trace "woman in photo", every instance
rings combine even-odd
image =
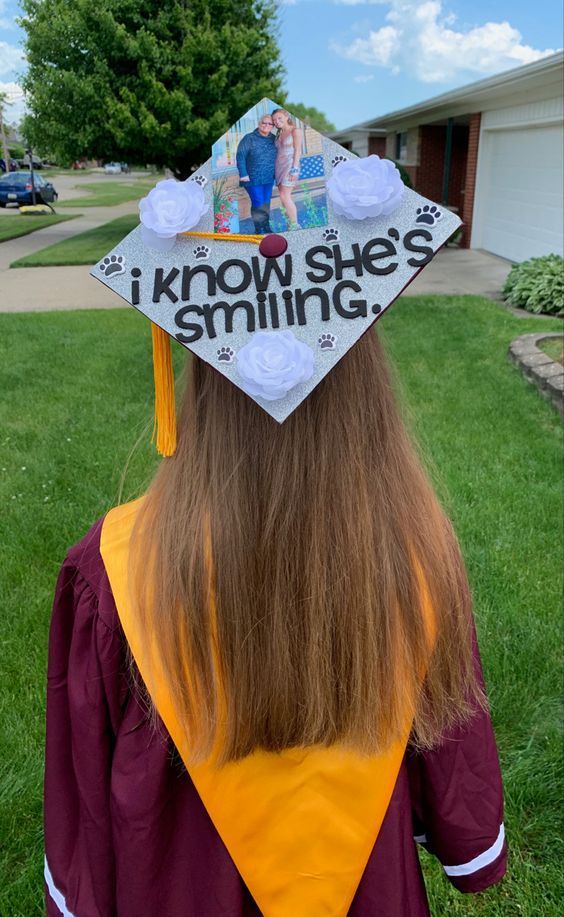
[[[285,109],[275,109],[272,115],[272,120],[278,131],[276,139],[277,154],[275,166],[275,179],[278,187],[281,204],[285,209],[290,229],[299,229],[296,205],[292,198],[292,194],[299,177],[302,139],[300,128],[295,124],[290,114]]]

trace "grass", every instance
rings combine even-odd
[[[461,896],[449,886],[439,866],[426,855],[423,862],[433,917],[560,917],[563,897],[559,778],[561,763],[559,698],[562,682],[561,638],[562,526],[555,519],[561,505],[561,421],[506,358],[508,343],[520,334],[539,331],[539,321],[517,318],[498,305],[476,297],[417,297],[403,299],[379,323],[399,372],[407,412],[459,534],[474,593],[478,631],[505,779],[507,832],[512,853],[507,880],[479,896]],[[4,526],[0,564],[3,600],[0,712],[0,817],[1,857],[0,916],[25,917],[42,913],[41,799],[44,685],[50,608],[56,576],[67,547],[81,537],[94,520],[118,500],[124,470],[123,500],[140,494],[157,462],[149,444],[152,391],[149,324],[133,309],[100,312],[0,315],[0,431],[0,495]],[[542,330],[559,330],[560,322],[544,320]],[[179,366],[185,351],[175,345],[175,361]]]
[[[564,337],[557,338],[551,338],[539,341],[536,346],[549,356],[554,361],[564,364]]]
[[[0,243],[23,236],[52,225],[77,218],[81,214],[73,215],[61,215],[57,214],[41,215],[27,215],[9,216],[0,213]]]
[[[125,215],[107,223],[58,242],[36,252],[18,259],[11,263],[10,268],[37,267],[64,265],[88,265],[96,263],[122,240],[138,224],[139,220],[137,214]]]
[[[109,177],[107,185],[103,180],[88,184],[81,184],[77,187],[88,192],[86,196],[68,200],[59,201],[57,205],[60,208],[70,207],[111,206],[120,204],[130,201],[138,200],[154,187],[158,178],[136,180],[134,179],[128,182],[116,181]]]

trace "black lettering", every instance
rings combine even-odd
[[[267,327],[266,310],[265,306],[267,295],[263,292],[259,292],[256,297],[258,306],[259,326],[261,329],[265,329]]]
[[[294,316],[292,300],[292,295],[291,291],[285,290],[282,294],[282,299],[283,297],[285,307],[287,324],[290,326],[294,324],[295,320]]]
[[[212,304],[214,305],[205,304],[203,307],[203,314],[207,332],[210,339],[217,337],[214,322],[214,315],[216,311],[222,310],[224,314],[225,329],[225,333],[233,333],[233,320],[234,314],[237,309],[245,309],[247,317],[247,332],[255,332],[255,315],[253,306],[249,301],[241,300],[232,304],[222,301]]]
[[[333,304],[337,313],[342,317],[349,319],[367,316],[367,304],[366,300],[352,300],[348,303],[349,309],[345,308],[341,301],[341,291],[348,288],[357,293],[361,292],[361,287],[354,281],[348,281],[344,280],[337,284],[333,291]]]
[[[284,266],[283,270],[280,264],[281,259],[268,257],[259,259],[254,255],[251,259],[252,269],[256,290],[262,292],[267,290],[272,272],[274,272],[279,282],[280,286],[285,287],[289,286],[292,281],[292,274],[293,268],[291,255],[287,254],[284,258]]]
[[[331,279],[333,275],[333,266],[321,263],[314,258],[318,254],[322,254],[329,259],[333,259],[333,251],[327,246],[319,245],[313,247],[306,252],[305,258],[306,264],[310,267],[315,268],[321,272],[321,276],[317,275],[311,271],[306,273],[306,277],[311,281],[315,283],[325,282]]]
[[[163,279],[164,269],[159,268],[155,269],[154,285],[152,301],[156,304],[160,302],[161,295],[165,294],[171,302],[176,303],[178,300],[178,295],[169,287],[181,272],[176,268],[172,268],[167,277]]]
[[[269,293],[268,296],[271,318],[271,325],[273,329],[278,329],[280,324],[279,320],[279,316],[277,296],[275,293]]]
[[[217,271],[217,282],[221,290],[226,293],[235,294],[242,292],[250,285],[252,277],[250,266],[244,261],[237,259],[230,259],[221,264]],[[242,276],[240,282],[235,284],[230,284],[227,280],[225,275],[231,268],[236,268],[240,270]]]
[[[212,297],[216,295],[216,281],[215,272],[211,265],[203,264],[197,264],[193,267],[185,266],[183,269],[181,297],[183,301],[188,301],[191,296],[191,280],[199,273],[204,273],[207,278],[207,296]]]
[[[432,241],[432,235],[427,229],[419,228],[410,231],[404,237],[402,241],[404,246],[407,251],[420,253],[424,255],[423,259],[417,260],[413,258],[409,258],[407,262],[410,266],[421,267],[429,263],[433,257],[433,251],[431,247],[412,244],[414,239],[419,236],[428,241]]]
[[[359,243],[353,243],[351,247],[352,249],[353,257],[347,260],[343,259],[341,250],[339,245],[334,245],[333,248],[335,263],[335,280],[341,280],[343,273],[343,269],[354,268],[357,276],[362,276],[363,272],[363,266]]]
[[[298,321],[298,325],[306,325],[305,305],[308,299],[315,296],[319,299],[321,307],[321,320],[328,321],[330,317],[330,303],[328,293],[324,289],[317,287],[313,287],[304,292],[300,289],[296,289],[295,294],[295,301],[296,313]]]
[[[192,335],[187,335],[180,333],[175,334],[175,338],[182,343],[187,344],[191,343],[199,339],[203,333],[203,329],[200,325],[184,321],[186,315],[190,313],[194,313],[199,315],[203,315],[203,311],[201,307],[196,305],[190,305],[183,307],[176,312],[174,319],[177,326],[185,330],[191,331]]]
[[[393,262],[385,267],[374,267],[372,262],[397,255],[396,247],[389,240],[381,238],[376,238],[368,242],[364,247],[362,253],[362,262],[366,270],[370,273],[376,275],[385,275],[393,272],[398,266],[398,262]],[[376,247],[380,247],[384,250],[378,251],[372,251]]]
[[[131,276],[136,279],[132,280],[131,289],[131,301],[132,305],[138,305],[140,301],[140,284],[138,278],[140,278],[142,273],[138,267],[136,267],[131,270]]]

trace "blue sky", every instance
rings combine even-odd
[[[495,0],[382,0],[280,0],[280,43],[287,74],[288,98],[321,108],[339,128],[424,100],[445,91],[534,60],[562,46],[562,0]],[[26,68],[20,46],[22,35],[14,20],[20,10],[16,0],[0,0],[0,86],[14,102],[8,117],[13,120],[22,112],[23,102],[15,79]]]

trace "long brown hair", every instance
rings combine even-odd
[[[170,686],[177,715],[187,734],[194,762],[206,758],[221,736],[220,761],[236,760],[258,749],[277,751],[292,747],[343,743],[365,754],[383,751],[404,732],[407,709],[413,714],[412,741],[425,748],[434,745],[447,727],[465,718],[481,699],[472,664],[470,598],[456,538],[415,453],[396,406],[385,356],[374,331],[363,337],[282,425],[275,421],[240,390],[203,361],[191,357],[180,419],[177,453],[163,462],[149,491],[134,536],[134,592],[147,641],[154,640]],[[424,606],[425,590],[432,601],[436,637],[431,654]]]

